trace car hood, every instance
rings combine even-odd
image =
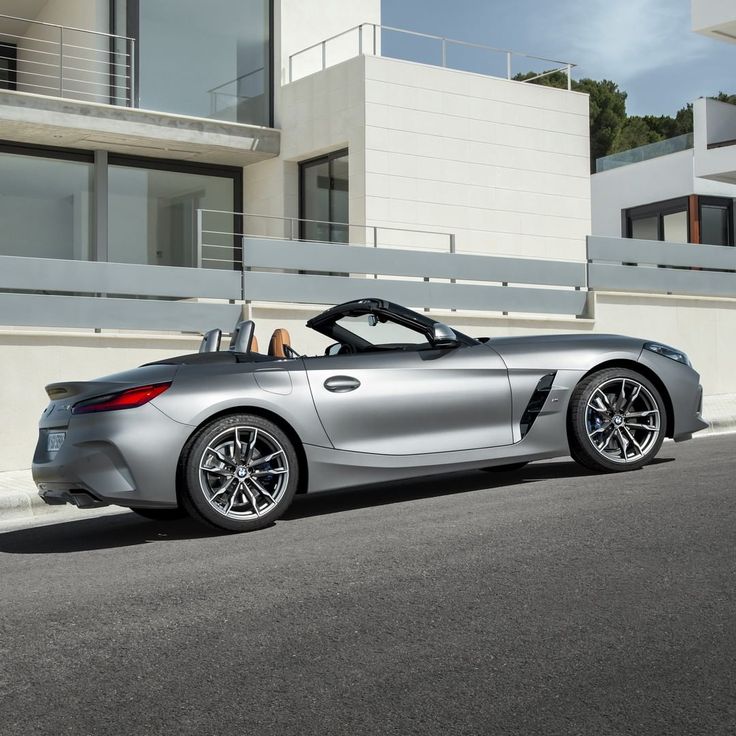
[[[645,341],[639,338],[605,334],[584,335],[574,334],[560,334],[558,335],[538,335],[490,338],[486,344],[501,355],[509,368],[548,368],[552,370],[585,370],[597,364],[611,360],[623,359],[637,361]]]

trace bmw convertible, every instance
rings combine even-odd
[[[367,298],[335,306],[306,323],[332,342],[322,355],[302,356],[285,329],[274,330],[266,353],[259,353],[252,320],[240,322],[223,350],[219,329],[205,334],[199,353],[163,360],[92,381],[55,383],[45,387],[50,401],[41,418],[32,472],[42,498],[49,504],[71,503],[81,508],[118,504],[149,518],[164,519],[186,514],[217,529],[237,532],[262,528],[282,516],[296,494],[367,485],[454,471],[516,469],[531,461],[568,455],[591,471],[616,472],[638,469],[655,458],[666,436],[681,442],[708,425],[701,418],[702,393],[698,375],[683,352],[660,343],[616,335],[567,335],[491,338],[471,338],[426,315],[380,299]]]

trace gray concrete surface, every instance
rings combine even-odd
[[[638,472],[590,476],[569,461],[532,464],[518,473],[473,473],[297,500],[285,519],[260,532],[237,536],[213,536],[185,520],[167,525],[139,520],[131,513],[45,524],[6,522],[0,531],[0,732],[5,736],[24,734],[279,734],[423,734],[731,735],[736,732],[736,585],[736,481],[734,473],[735,434],[664,447],[658,462]]]
[[[77,518],[80,513],[75,508],[67,506],[48,506],[39,497],[29,469],[0,472],[0,523],[15,520],[22,520],[28,518],[44,519],[50,515],[59,519],[64,517]],[[736,432],[736,393],[704,397],[704,417],[711,423],[710,427],[697,435],[697,439],[727,433]],[[105,509],[105,513],[120,513],[118,508]]]

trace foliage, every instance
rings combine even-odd
[[[594,172],[596,159],[614,153],[693,132],[693,105],[688,103],[672,116],[662,115],[628,116],[625,107],[627,93],[619,88],[617,84],[609,80],[586,79],[572,80],[571,86],[573,90],[588,93],[590,97],[590,143],[591,171]],[[567,88],[567,74],[562,71],[555,71],[537,79],[535,72],[514,75],[514,80],[561,88]],[[736,95],[719,92],[714,99],[736,105]]]

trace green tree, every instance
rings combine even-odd
[[[595,171],[596,160],[607,155],[693,132],[693,105],[689,103],[677,111],[674,116],[663,115],[627,116],[626,109],[627,93],[619,88],[617,84],[609,80],[584,79],[571,81],[572,90],[588,93],[590,100],[590,144],[591,172]],[[554,71],[541,77],[535,72],[517,74],[513,80],[566,89],[568,84],[567,74],[562,71]],[[713,99],[736,105],[736,95],[719,92]]]
[[[721,91],[713,98],[722,102],[727,102],[725,103],[736,105],[736,95],[730,95]]]
[[[656,130],[645,117],[636,116],[632,116],[627,118],[619,130],[612,144],[610,151],[612,153],[616,153],[663,140],[667,137]]]
[[[608,80],[581,79],[575,87],[576,90],[588,93],[590,97],[590,131],[591,173],[595,172],[596,160],[609,154],[613,149],[613,145],[619,134],[626,120],[626,103],[627,93],[619,89],[615,82]]]

